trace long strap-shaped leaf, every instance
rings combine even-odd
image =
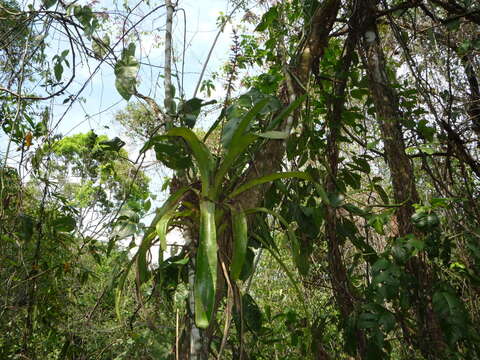
[[[305,94],[296,99],[280,112],[277,117],[275,117],[269,126],[268,129],[269,130],[275,129],[283,120],[285,118],[290,115],[293,111],[297,109],[306,98],[308,96]]]
[[[255,186],[274,181],[279,179],[294,178],[298,178],[313,181],[312,177],[308,174],[304,172],[285,172],[281,173],[276,173],[257,178],[239,187],[227,196],[230,198],[233,198]]]
[[[197,327],[202,328],[208,327],[212,317],[215,299],[217,272],[217,246],[215,216],[215,203],[208,200],[200,200],[200,228],[199,245],[197,251],[195,280],[194,287],[195,309],[195,320]]]
[[[253,119],[265,106],[270,100],[268,97],[261,100],[255,104],[252,108],[242,119],[235,130],[230,145],[234,144],[240,141],[240,139],[244,136],[249,124]]]
[[[203,142],[200,141],[193,131],[188,128],[183,127],[179,127],[168,131],[167,136],[178,136],[183,138],[188,144],[197,163],[199,169],[202,182],[202,192],[203,196],[209,196],[209,192],[212,184],[212,175],[214,167],[214,163],[213,156]]]
[[[168,227],[168,225],[171,219],[175,216],[175,212],[171,211],[169,212],[168,212],[160,219],[156,225],[156,233],[159,239],[160,247],[161,251],[165,251],[166,249],[166,238]]]
[[[221,185],[224,178],[227,172],[229,171],[233,164],[240,154],[245,153],[245,151],[251,143],[252,144],[258,137],[252,134],[246,134],[237,141],[232,141],[222,163],[221,163],[215,176],[214,185],[215,196],[218,196],[221,190]]]
[[[266,98],[255,104],[251,110],[247,112],[238,125],[234,132],[223,161],[220,166],[216,174],[214,184],[215,194],[218,195],[221,183],[225,175],[239,155],[243,153],[246,149],[256,138],[253,134],[245,134],[249,124],[255,117],[265,106],[270,99]]]
[[[230,269],[230,275],[233,280],[238,280],[240,276],[246,256],[248,240],[248,234],[247,221],[245,212],[236,210],[234,207],[231,207],[232,228],[233,242],[233,251],[231,264]]]
[[[139,249],[136,255],[137,269],[137,279],[140,286],[142,284],[148,280],[148,267],[146,258],[147,250],[151,247],[153,239],[157,236],[155,231],[157,226],[164,216],[168,215],[171,210],[175,207],[187,191],[190,190],[190,187],[183,187],[170,196],[166,201],[161,208],[157,209],[157,212],[150,226],[147,230],[140,244]]]

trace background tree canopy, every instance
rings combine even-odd
[[[244,359],[480,359],[480,113],[480,3],[472,0],[318,0],[198,2],[198,9],[218,11],[215,32],[207,40],[193,27],[194,5],[178,1],[101,2],[50,0],[27,2],[0,0],[0,359]]]

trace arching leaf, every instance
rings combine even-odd
[[[193,131],[187,128],[183,127],[179,127],[168,131],[167,136],[177,136],[181,137],[186,141],[190,148],[199,168],[201,178],[202,182],[202,193],[204,196],[208,196],[212,182],[212,176],[214,165],[214,160],[212,155],[203,142],[200,141]]]
[[[312,180],[311,176],[304,172],[285,172],[283,173],[276,173],[264,176],[253,180],[239,187],[232,192],[228,197],[233,198],[237,196],[245,191],[249,190],[249,189],[262,184],[274,181],[274,180],[292,178],[297,178],[307,180]]]
[[[197,250],[195,279],[194,288],[195,310],[195,321],[198,328],[207,328],[212,318],[215,299],[217,272],[217,246],[215,216],[215,203],[207,200],[200,200],[200,228],[199,245]]]

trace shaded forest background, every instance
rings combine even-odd
[[[0,205],[0,359],[176,359],[480,359],[480,148],[480,4],[474,0],[347,0],[231,1],[216,22],[217,30],[200,70],[191,74],[186,31],[189,15],[179,2],[110,3],[51,0],[22,3],[12,0],[0,0],[0,122],[1,128]],[[90,106],[84,89],[104,86],[121,98],[121,109],[110,119],[115,129],[97,128],[72,124],[77,105]],[[229,29],[228,60],[213,71],[208,71],[219,37]],[[143,26],[155,23],[154,47],[163,55],[161,64],[150,62],[144,48],[145,37],[153,34]],[[88,67],[88,77],[79,74]]]

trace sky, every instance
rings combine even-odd
[[[185,9],[186,19],[186,36],[187,44],[185,60],[185,73],[184,81],[186,97],[191,98],[200,72],[209,50],[218,31],[216,24],[219,14],[228,12],[231,7],[225,0],[184,0],[179,2],[179,8]],[[76,103],[68,114],[68,118],[61,123],[60,132],[65,135],[73,132],[84,131],[91,128],[100,130],[112,120],[114,113],[125,107],[127,103],[114,89],[115,76],[111,67],[102,66],[99,73],[94,76],[82,93],[85,103],[81,102]],[[139,88],[141,92],[161,101],[163,93],[163,69],[155,67],[164,65],[164,49],[162,45],[164,37],[165,10],[161,8],[140,24],[140,29],[146,33],[140,35],[140,41],[136,41],[137,47],[137,57],[142,63],[139,74]],[[210,74],[228,59],[231,33],[230,24],[221,35],[208,66],[204,79],[208,78]],[[184,29],[183,12],[178,12],[175,17],[173,32],[173,41],[175,56],[179,57],[183,44]],[[88,66],[84,65],[77,68],[76,82],[80,85],[89,79],[92,69],[96,65],[94,61]],[[62,50],[62,41],[60,41],[55,53]],[[113,133],[117,136],[118,129],[113,129]],[[62,109],[56,106],[58,114]],[[101,2],[102,6],[106,6],[106,2]]]
[[[115,113],[124,108],[128,103],[119,95],[114,86],[115,78],[112,67],[104,64],[99,67],[98,72],[91,76],[98,64],[96,60],[80,61],[77,53],[74,82],[65,95],[43,105],[51,108],[51,124],[56,125],[55,134],[69,135],[94,130],[98,135],[105,134],[111,137],[118,136],[127,143],[126,148],[132,161],[137,158],[139,147],[125,135],[122,129],[114,120]],[[173,28],[173,45],[175,58],[179,59],[186,38],[184,86],[187,99],[192,97],[201,71],[213,42],[219,30],[217,24],[219,15],[231,13],[232,5],[228,0],[179,0],[177,9],[184,9],[175,13]],[[165,10],[163,6],[141,22],[137,28],[140,32],[135,40],[137,46],[136,57],[142,63],[138,78],[140,92],[156,99],[159,104],[163,104],[163,78],[164,50],[163,46],[165,22]],[[217,71],[228,59],[232,33],[232,25],[228,24],[220,36],[206,69],[203,79],[209,79],[213,71]],[[53,30],[46,42],[49,46],[46,53],[49,60],[69,47],[68,38]],[[169,172],[160,173],[156,172],[149,174],[152,179],[151,191],[160,195],[153,206],[159,206],[166,194],[160,194],[164,176]],[[104,8],[111,10],[117,8],[122,10],[122,1],[111,0],[105,1],[93,1],[93,9],[98,11]],[[150,7],[144,1],[135,11],[131,19],[135,22],[143,15],[164,1],[150,1]],[[16,167],[19,156],[11,145],[7,164]],[[4,158],[8,144],[5,134],[0,132],[0,156]],[[221,83],[217,85],[212,97],[220,101],[224,92]],[[77,95],[82,87],[78,100],[71,104],[62,102],[69,95]],[[103,30],[110,35],[113,45],[116,31],[111,25]],[[200,123],[200,127],[206,128],[214,119],[206,117]],[[73,67],[65,67],[62,80],[68,79]],[[29,0],[23,5],[30,4],[37,8],[42,4],[40,0]],[[178,232],[170,236],[171,241],[181,241]],[[92,3],[92,1],[79,1],[78,4]],[[31,149],[32,153],[39,144],[34,144]],[[138,2],[134,1],[128,3],[132,7]],[[37,86],[37,94],[43,90]],[[201,93],[197,97],[205,98]],[[154,160],[151,153],[149,160]],[[177,80],[172,79],[175,85]],[[181,65],[177,62],[179,70]]]
[[[135,160],[138,148],[128,139],[114,120],[115,114],[120,110],[124,109],[127,103],[118,93],[115,88],[115,78],[112,67],[104,64],[99,67],[98,72],[91,76],[99,63],[89,58],[88,62],[76,55],[77,63],[75,67],[75,79],[65,95],[54,99],[50,103],[44,102],[41,106],[50,106],[51,123],[55,128],[55,134],[70,135],[91,130],[99,134],[105,134],[111,137],[118,136],[127,142],[126,149],[132,152],[131,159]],[[175,58],[180,59],[185,37],[186,41],[184,86],[187,99],[191,97],[209,50],[218,31],[217,23],[218,15],[231,12],[232,5],[226,0],[179,0],[177,9],[184,9],[175,13],[173,31],[173,45]],[[163,80],[164,50],[163,46],[165,21],[165,9],[162,7],[142,21],[137,28],[141,31],[134,41],[137,46],[136,57],[141,63],[138,79],[140,92],[156,99],[159,104],[163,104]],[[203,78],[208,79],[213,71],[217,70],[228,60],[232,27],[229,23],[221,35],[212,55]],[[51,35],[45,42],[49,45],[46,52],[48,61],[69,47],[68,39],[58,32],[50,31]],[[163,0],[151,1],[148,7],[143,0],[131,18],[134,22],[159,4],[163,4]],[[99,11],[103,8],[110,10],[117,8],[123,11],[121,1],[111,0],[105,1],[94,1],[93,9]],[[0,131],[0,154],[3,159],[8,144],[4,134]],[[14,166],[19,157],[11,145],[8,164]],[[112,44],[116,36],[114,27],[110,26],[103,30],[110,35]],[[79,99],[72,104],[63,102],[68,96],[79,94]],[[222,87],[219,83],[213,97],[220,99],[223,94]],[[70,77],[72,70],[64,66],[63,82]],[[22,5],[30,4],[38,8],[41,0],[29,0]],[[200,121],[200,127],[207,127],[211,119]],[[34,90],[40,95],[43,89],[38,86]],[[138,2],[132,1],[129,6],[134,7]],[[93,3],[82,0],[79,4]],[[66,56],[72,66],[71,58]],[[172,82],[176,84],[175,77]]]

